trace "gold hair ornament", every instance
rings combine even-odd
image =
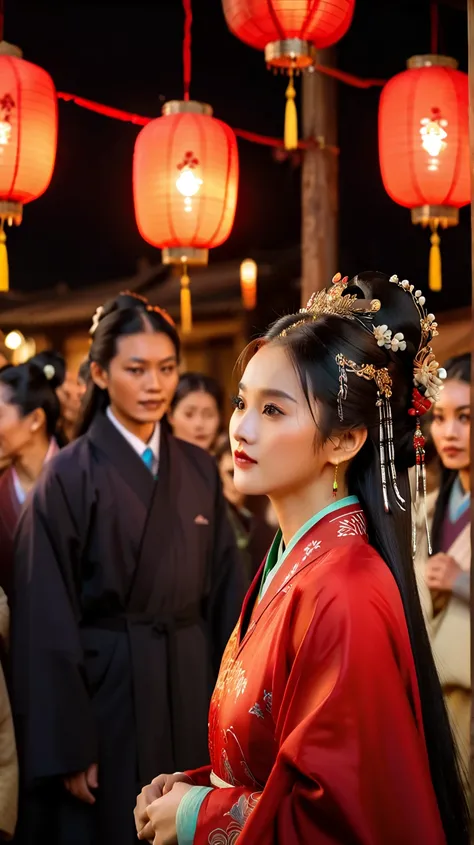
[[[281,332],[279,337],[284,337],[301,325],[317,320],[322,316],[336,316],[351,319],[370,316],[380,310],[382,304],[376,299],[370,300],[358,299],[357,295],[345,293],[349,277],[343,277],[338,272],[333,278],[331,287],[312,294],[305,308],[300,309],[301,319],[292,324]]]

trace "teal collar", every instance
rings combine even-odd
[[[294,534],[286,548],[283,547],[281,530],[279,529],[275,537],[267,557],[261,583],[260,598],[265,594],[266,590],[288,556],[305,534],[316,524],[328,515],[340,509],[350,506],[359,504],[357,496],[349,496],[337,501],[323,509],[306,521],[304,525]]]

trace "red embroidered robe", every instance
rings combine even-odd
[[[261,570],[245,599],[242,615],[225,652],[210,710],[209,739],[212,767],[188,773],[197,785],[212,785],[211,770],[231,788],[214,788],[204,799],[198,816],[194,845],[268,845],[444,845],[445,839],[430,777],[415,670],[404,613],[397,586],[386,564],[368,543],[364,517],[359,505],[349,505],[324,517],[308,531],[289,554],[261,600],[257,601]]]

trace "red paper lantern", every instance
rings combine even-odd
[[[0,48],[0,217],[2,228],[0,234],[0,290],[8,290],[8,267],[6,254],[4,222],[20,224],[22,218],[23,205],[41,196],[50,184],[55,162],[57,138],[57,95],[52,79],[45,70],[21,58],[21,50],[1,41]]]
[[[313,63],[314,48],[320,49],[328,47],[339,41],[349,28],[353,15],[355,0],[223,0],[223,10],[229,29],[243,42],[257,49],[264,51],[268,64],[287,68],[294,67],[307,67]]]
[[[295,149],[298,145],[298,130],[293,73],[307,68],[313,64],[315,59],[315,49],[327,48],[339,41],[349,28],[353,15],[355,0],[222,0],[224,14],[230,31],[246,44],[265,52],[266,65],[288,71],[290,78],[286,93],[287,97],[284,140],[286,149]]]
[[[172,101],[163,106],[163,116],[152,121],[140,132],[135,145],[133,173],[135,213],[140,234],[149,243],[163,250],[163,263],[183,264],[182,291],[182,318],[184,331],[190,329],[189,279],[186,270],[187,265],[207,263],[209,249],[220,245],[228,238],[234,221],[238,188],[238,154],[236,137],[230,126],[212,117],[212,107],[193,101]]]
[[[382,178],[387,194],[399,204],[412,210],[412,222],[431,226],[430,287],[438,291],[441,286],[441,263],[437,228],[457,225],[459,218],[459,208],[470,202],[468,75],[457,70],[457,62],[448,56],[416,56],[409,60],[407,70],[391,79],[382,91],[379,110],[379,155]]]

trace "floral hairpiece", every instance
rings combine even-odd
[[[396,284],[406,292],[410,294],[420,316],[421,338],[419,348],[414,360],[414,386],[412,406],[409,411],[410,415],[417,416],[427,412],[432,405],[438,401],[443,382],[446,377],[446,372],[436,360],[430,344],[438,334],[438,324],[434,314],[427,312],[425,306],[426,300],[421,291],[415,289],[413,285],[407,280],[400,281],[397,275],[392,275],[389,281]],[[418,411],[414,406],[418,405]]]
[[[146,298],[138,294],[127,291],[121,293],[122,296],[126,295],[135,298],[138,304],[142,305],[145,311],[151,313],[156,313],[162,316],[167,321],[170,326],[175,327],[175,323],[167,311],[159,307],[149,304]],[[102,305],[96,309],[92,319],[92,324],[89,333],[92,337],[94,335],[101,320],[104,315],[104,309]]]
[[[393,422],[390,401],[392,394],[392,380],[387,367],[377,367],[371,364],[357,364],[341,354],[337,354],[336,359],[339,369],[338,413],[340,421],[343,421],[343,403],[347,396],[347,371],[351,372],[360,378],[370,381],[374,381],[377,389],[377,399],[376,404],[379,410],[379,437],[381,480],[384,509],[387,513],[390,511],[388,497],[388,477],[389,478],[399,507],[404,510],[405,501],[398,488],[397,474],[395,464],[395,454],[393,432]],[[388,462],[388,476],[387,478],[387,460]]]
[[[95,332],[104,313],[104,309],[102,305],[96,309],[92,319],[92,324],[89,333],[92,337]]]
[[[427,491],[425,457],[425,438],[422,432],[420,418],[438,401],[443,385],[443,381],[446,377],[446,370],[440,366],[434,355],[431,345],[432,339],[438,335],[438,324],[434,314],[428,313],[425,307],[426,300],[421,291],[415,289],[413,285],[407,280],[400,281],[397,275],[392,275],[389,281],[409,293],[417,309],[420,318],[421,336],[420,345],[414,360],[412,400],[408,414],[415,418],[415,431],[413,439],[416,472],[415,483],[416,487],[415,504],[418,508],[420,493],[423,497],[425,525],[428,543],[428,553],[432,553],[430,534],[427,517],[426,500]],[[412,537],[413,553],[416,553],[416,524],[413,520],[413,533]]]
[[[279,336],[284,337],[298,327],[309,322],[314,321],[324,315],[344,317],[350,319],[366,316],[370,316],[380,310],[381,304],[378,299],[369,300],[359,299],[357,295],[345,293],[348,281],[348,276],[343,277],[338,272],[333,278],[331,287],[312,294],[305,308],[300,309],[301,319],[292,324],[281,332]]]
[[[406,344],[403,333],[399,332],[392,336],[392,332],[386,324],[378,326],[373,326],[373,333],[377,342],[377,345],[395,352],[399,350],[404,352],[406,349]]]
[[[415,429],[413,437],[416,472],[416,507],[421,493],[425,504],[425,520],[429,553],[431,548],[426,509],[425,439],[421,430],[420,419],[438,399],[446,371],[439,366],[430,344],[438,334],[438,325],[434,315],[425,309],[426,300],[421,291],[407,280],[400,281],[397,275],[392,275],[389,281],[397,285],[411,296],[419,315],[421,334],[419,347],[414,359],[412,400],[407,414],[415,418]],[[377,389],[377,405],[379,409],[379,438],[382,491],[385,511],[389,513],[388,489],[387,482],[389,478],[398,506],[404,510],[404,501],[398,488],[393,437],[393,423],[390,400],[392,395],[392,382],[388,369],[368,364],[357,364],[339,354],[335,357],[339,368],[338,417],[343,421],[343,403],[347,396],[347,372],[351,372],[361,378],[374,381]],[[404,336],[401,332],[394,333],[385,323],[379,326],[372,325],[372,331],[377,345],[392,352],[405,351],[407,346]],[[413,552],[416,552],[416,525],[413,529]]]

